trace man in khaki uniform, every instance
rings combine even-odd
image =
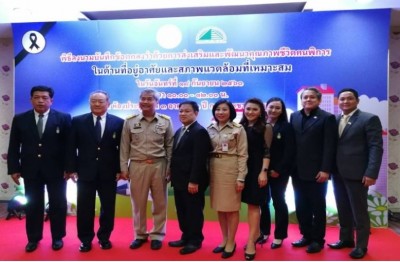
[[[159,101],[159,95],[157,91],[150,89],[146,89],[141,92],[140,97],[139,106],[142,111],[140,114],[136,114],[126,119],[123,128],[121,140],[120,153],[121,173],[123,177],[130,179],[131,200],[133,205],[133,214],[135,234],[135,239],[130,246],[131,249],[136,249],[142,246],[150,235],[151,243],[151,249],[156,250],[160,249],[165,235],[165,228],[167,212],[167,184],[169,180],[169,169],[173,143],[173,129],[170,117],[162,114],[156,113],[156,106]],[[149,234],[147,231],[147,219],[146,215],[147,203],[149,191],[150,191],[153,204],[152,212],[154,224]]]

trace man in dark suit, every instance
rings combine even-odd
[[[290,122],[293,127],[295,132],[296,148],[296,157],[295,168],[292,178],[295,197],[296,213],[300,228],[300,232],[303,236],[301,239],[292,243],[293,247],[301,247],[308,246],[306,251],[309,253],[315,253],[320,252],[323,247],[325,242],[326,222],[326,200],[327,186],[329,175],[333,171],[337,137],[335,116],[319,108],[322,97],[321,93],[317,88],[305,88],[301,95],[301,100],[303,109],[292,114]]]
[[[49,217],[51,226],[52,244],[53,250],[60,250],[63,246],[62,238],[66,235],[66,213],[67,209],[66,190],[66,179],[64,175],[66,138],[70,128],[71,122],[71,116],[67,114],[50,109],[53,102],[54,91],[52,88],[44,86],[36,86],[32,88],[30,93],[33,109],[15,116],[12,123],[8,152],[8,172],[16,184],[20,184],[19,179],[21,176],[24,180],[25,190],[25,195],[28,201],[26,207],[26,230],[28,239],[28,243],[24,249],[28,252],[35,251],[43,235],[44,207],[45,202],[44,191],[46,186],[48,194],[49,204]]]
[[[202,242],[204,238],[202,231],[204,220],[203,210],[205,203],[205,191],[209,183],[208,164],[208,155],[212,148],[209,136],[207,130],[196,121],[197,116],[199,112],[199,107],[197,103],[193,101],[185,101],[179,104],[179,118],[183,125],[175,134],[171,162],[171,181],[174,192],[175,202],[180,230],[182,231],[181,240],[168,242],[170,247],[182,247],[179,254],[190,254],[201,248]]]
[[[340,230],[339,241],[328,245],[331,249],[354,248],[350,253],[350,257],[355,258],[363,258],[367,252],[370,230],[370,221],[367,200],[369,186],[374,185],[378,177],[382,159],[383,151],[382,126],[378,116],[369,113],[363,112],[357,108],[359,101],[358,92],[353,89],[344,89],[339,92],[338,97],[339,108],[342,110],[342,114],[337,117],[337,121],[339,129],[339,138],[337,147],[336,162],[337,169],[332,176],[335,196],[340,224]],[[356,244],[354,241],[354,232],[356,239]]]
[[[86,253],[92,249],[92,241],[95,235],[94,228],[95,209],[96,191],[97,191],[101,204],[99,222],[99,228],[97,232],[97,238],[102,249],[111,249],[112,245],[109,239],[114,226],[115,206],[117,182],[120,178],[119,155],[119,147],[122,128],[124,120],[106,112],[110,104],[108,94],[104,91],[98,90],[91,93],[89,98],[91,112],[72,118],[72,124],[71,133],[69,137],[67,149],[67,171],[75,182],[77,176],[77,221],[78,237],[81,242],[79,250]]]

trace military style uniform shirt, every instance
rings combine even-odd
[[[237,156],[238,166],[238,179],[244,180],[247,174],[247,161],[248,157],[247,146],[247,138],[246,133],[242,125],[234,122],[228,122],[225,126],[220,129],[217,123],[213,123],[206,128],[210,136],[213,148],[212,154],[217,154],[226,155]]]
[[[173,127],[170,117],[162,114],[156,113],[153,120],[149,122],[144,118],[143,114],[136,114],[126,119],[124,125],[122,133],[120,151],[121,172],[128,171],[128,166],[130,161],[143,161],[155,159],[166,158],[167,160],[167,168],[169,168],[173,144]]]

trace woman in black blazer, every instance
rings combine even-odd
[[[283,240],[287,238],[288,224],[288,208],[285,199],[285,194],[288,182],[293,166],[295,151],[295,143],[294,132],[288,120],[285,104],[281,98],[273,97],[268,100],[266,104],[267,118],[267,122],[273,126],[273,137],[270,150],[271,157],[270,161],[268,183],[268,197],[266,202],[261,207],[260,229],[261,234],[257,241],[259,243],[265,243],[270,233],[271,221],[271,217],[269,207],[270,199],[272,198],[275,211],[275,224],[274,239],[270,248],[275,249],[281,247]]]

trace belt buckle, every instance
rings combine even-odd
[[[144,163],[149,164],[153,164],[154,163],[153,159],[148,159],[144,161],[146,162]]]
[[[215,158],[222,158],[222,154],[217,153],[216,155],[215,153]]]

